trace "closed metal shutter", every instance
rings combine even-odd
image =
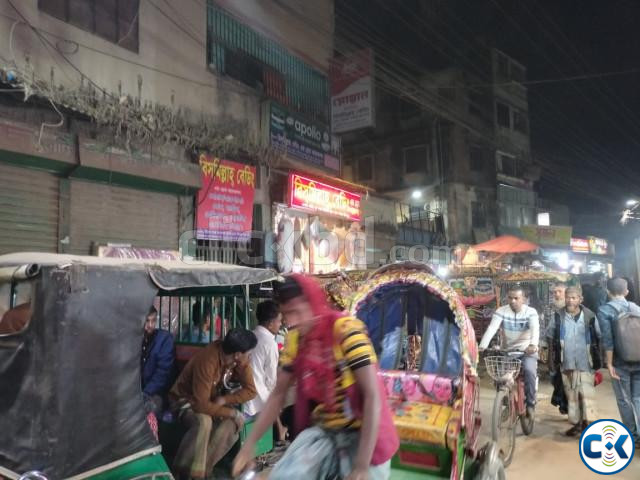
[[[7,165],[0,165],[0,254],[22,251],[58,252],[59,179],[50,173]]]
[[[176,250],[178,246],[179,197],[175,195],[152,192],[77,180],[72,180],[70,192],[71,201],[70,216],[70,252],[76,254],[92,254],[92,246],[110,243],[122,243],[141,248],[170,249]]]

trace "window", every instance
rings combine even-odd
[[[550,224],[550,213],[548,212],[539,212],[537,216],[537,224],[540,226],[549,226]]]
[[[508,106],[502,103],[498,102],[497,101],[496,106],[497,124],[502,127],[510,128],[510,111]]]
[[[361,157],[357,160],[357,175],[358,181],[362,181],[364,182],[373,180],[373,158],[372,154],[367,156]]]
[[[484,205],[480,202],[471,202],[471,210],[472,228],[486,228],[486,218]]]
[[[517,177],[517,163],[516,158],[508,155],[502,154],[498,154],[498,172],[505,175],[513,177]]]
[[[241,23],[212,2],[207,2],[207,60],[209,67],[222,75],[227,75],[254,88],[260,87],[265,95],[284,105],[306,114],[312,119],[328,122],[329,112],[329,89],[327,76],[313,68],[289,52],[284,46]]]
[[[521,112],[514,110],[513,115],[514,124],[513,126],[514,130],[518,131],[524,134],[528,134],[528,125],[527,116]]]
[[[406,174],[419,173],[428,173],[428,150],[426,145],[421,145],[404,148],[403,150],[404,164]]]
[[[138,44],[139,0],[38,0],[38,7],[41,11],[89,32],[95,34],[124,48],[134,51],[138,51]]]
[[[473,145],[470,149],[470,169],[476,172],[480,172],[484,170],[485,166],[484,152],[481,148]]]
[[[17,334],[25,331],[28,326],[31,319],[31,309],[34,286],[31,281],[23,281],[25,282],[0,283],[0,335],[6,335]]]

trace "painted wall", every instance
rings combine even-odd
[[[173,10],[163,2],[140,1],[139,17],[139,52],[133,52],[39,11],[36,0],[12,1],[19,11],[53,46],[45,46],[38,36],[22,22],[16,25],[11,36],[12,25],[21,17],[6,0],[0,0],[0,66],[14,60],[20,69],[33,71],[36,77],[49,82],[52,75],[54,83],[69,89],[80,87],[81,73],[107,91],[117,93],[120,84],[123,93],[137,97],[141,78],[141,101],[152,101],[171,106],[173,96],[175,106],[189,109],[196,119],[202,114],[245,122],[252,133],[257,135],[259,126],[259,97],[257,92],[239,82],[216,75],[206,66],[206,1],[193,1],[171,2]],[[218,1],[222,7],[228,7],[251,26],[285,44],[295,54],[326,69],[333,47],[333,0],[306,2],[293,0],[249,1]],[[300,19],[309,18],[321,27],[319,31],[314,31]]]

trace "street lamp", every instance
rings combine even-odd
[[[414,190],[411,195],[412,199],[417,200],[419,200],[421,197],[422,199],[422,191],[420,190]]]
[[[638,205],[639,201],[635,199],[629,199],[628,201],[627,199],[626,206],[629,207],[634,207]]]

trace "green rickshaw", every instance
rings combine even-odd
[[[160,298],[179,297],[178,311],[194,311],[191,296],[223,296],[233,311],[231,327],[240,322],[249,327],[251,289],[274,280],[277,276],[270,270],[219,264],[195,264],[172,261],[118,259],[37,253],[17,253],[0,256],[0,432],[0,478],[71,479],[113,480],[173,478],[147,420],[140,385],[140,360],[143,323],[150,306]],[[190,302],[186,308],[179,302]],[[190,318],[186,328],[192,328]]]

